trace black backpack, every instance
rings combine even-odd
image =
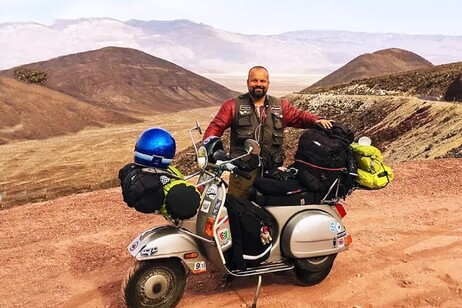
[[[133,163],[129,163],[119,170],[119,178],[122,191],[123,199],[128,206],[134,208],[138,211],[144,213],[153,213],[159,210],[164,202],[165,194],[164,196],[163,186],[160,180],[160,176],[157,174],[143,172],[141,167]]]
[[[354,185],[354,174],[356,174],[356,162],[350,146],[354,139],[354,134],[351,130],[340,124],[334,122],[332,129],[325,129],[319,126],[314,127],[305,131],[300,137],[297,150],[295,156],[295,160],[294,164],[290,166],[298,170],[296,177],[299,182],[310,191],[327,193],[332,188],[331,192],[326,198],[344,197],[350,192]]]
[[[228,213],[229,220],[233,244],[231,249],[226,251],[225,255],[227,259],[228,267],[232,270],[244,270],[248,267],[253,267],[258,265],[269,257],[272,246],[270,216],[264,209],[244,198],[238,198],[228,194],[225,203]]]

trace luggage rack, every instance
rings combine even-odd
[[[327,192],[320,202],[323,203],[329,204],[333,204],[338,203],[338,202],[342,197],[345,201],[346,195],[347,196],[351,194],[354,190],[358,188],[357,186],[353,186],[345,195],[345,196],[341,197],[338,196],[341,183],[340,180],[340,175],[332,184]],[[331,198],[328,199],[328,197],[331,193],[335,188],[335,196]],[[349,175],[357,177],[358,175],[359,174],[349,172]]]

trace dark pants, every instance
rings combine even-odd
[[[247,179],[238,175],[231,173],[230,176],[229,181],[228,194],[232,195],[239,198],[242,197],[248,199],[249,195],[248,194],[251,187],[255,180],[259,177],[260,173],[260,169],[258,168],[254,170],[249,172],[251,175],[251,179]]]

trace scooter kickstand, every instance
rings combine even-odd
[[[251,307],[254,308],[258,307],[257,306],[258,295],[259,295],[261,285],[262,281],[261,275],[258,275],[258,280],[257,285],[255,291],[253,302]]]

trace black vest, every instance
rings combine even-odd
[[[248,93],[235,98],[235,116],[231,131],[230,157],[234,158],[245,153],[244,143],[248,138],[257,140],[262,148],[260,156],[261,156],[264,170],[268,170],[282,165],[285,159],[283,145],[284,128],[283,123],[283,113],[280,99],[272,96],[266,96],[265,106],[266,118],[263,125],[261,125],[261,119],[258,115],[253,102]],[[257,155],[251,155],[241,159],[247,170],[252,170],[257,168],[259,164]]]

